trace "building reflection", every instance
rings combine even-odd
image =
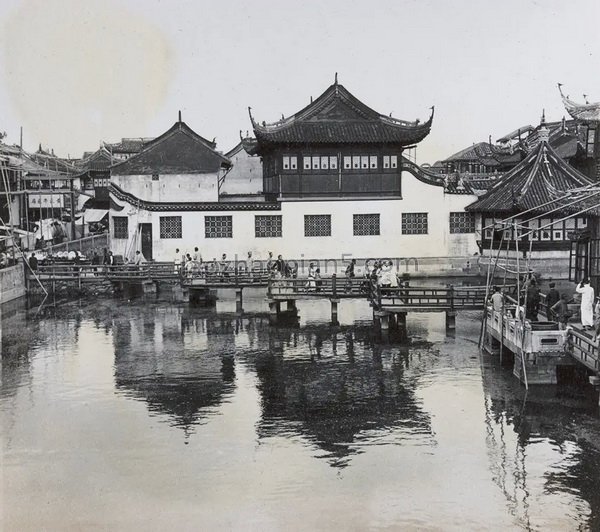
[[[258,378],[261,397],[262,415],[258,428],[259,438],[294,434],[301,435],[320,448],[331,465],[337,467],[347,467],[352,455],[359,453],[369,443],[395,434],[393,442],[398,443],[415,438],[431,438],[430,420],[415,397],[415,381],[407,375],[407,368],[410,364],[409,350],[380,345],[373,341],[371,327],[355,327],[338,330],[325,326],[299,329],[270,329],[268,350],[262,350],[252,358]]]
[[[189,430],[215,412],[235,389],[236,364],[241,363],[257,376],[257,385],[261,398],[261,416],[257,428],[259,439],[291,432],[303,436],[322,451],[332,465],[344,467],[351,457],[371,441],[399,430],[400,438],[431,438],[430,420],[415,397],[416,382],[409,370],[412,358],[409,349],[373,343],[371,328],[365,326],[333,328],[326,324],[303,327],[269,327],[267,314],[244,315],[220,314],[184,307],[155,308],[123,317],[113,323],[116,386],[121,392],[146,402],[151,412],[167,416],[172,424]]]
[[[529,468],[533,467],[532,476],[536,478],[538,465],[535,458],[528,460],[528,456],[544,445],[549,463],[544,474],[544,493],[560,496],[583,519],[587,514],[589,530],[600,530],[600,494],[597,490],[597,474],[600,469],[600,433],[597,423],[597,408],[593,401],[586,401],[580,388],[548,386],[533,386],[527,392],[512,375],[511,369],[503,368],[490,355],[482,355],[482,370],[485,404],[486,440],[491,471],[495,482],[505,497],[510,511],[528,529],[535,528],[535,524],[530,522],[530,509],[536,502],[535,487],[528,484]],[[582,426],[580,420],[589,418],[589,426]],[[575,416],[580,422],[574,422]]]
[[[113,323],[113,337],[115,352],[115,381],[117,389],[123,393],[146,402],[150,412],[167,417],[172,425],[183,428],[187,432],[195,425],[200,424],[233,392],[235,377],[234,344],[232,335],[220,335],[217,342],[210,342],[212,321],[205,316],[190,317],[188,311],[181,307],[162,308],[156,307],[141,311],[135,308],[134,315]]]
[[[56,308],[52,306],[38,307],[34,305],[28,308],[22,301],[18,300],[1,305],[0,310],[0,397],[10,396],[21,386],[31,381],[31,364],[37,347],[43,346],[59,354],[65,338],[72,339],[76,342],[78,337],[82,319],[80,310],[76,307],[70,308],[62,312],[58,320]]]

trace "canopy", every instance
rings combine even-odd
[[[76,219],[83,218],[86,223],[94,223],[99,222],[108,215],[108,210],[100,209],[96,209],[90,208],[92,209],[87,209]]]

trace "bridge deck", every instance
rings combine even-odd
[[[104,281],[141,283],[147,281],[172,281],[179,282],[186,287],[240,288],[255,286],[267,286],[269,279],[269,274],[263,271],[249,272],[235,272],[225,273],[209,271],[189,273],[183,272],[181,268],[169,262],[161,263],[147,263],[139,266],[127,264],[119,265],[93,265],[88,263],[80,264],[63,262],[47,265],[39,265],[36,275],[41,282],[56,282],[91,283]],[[30,281],[34,280],[34,276],[30,273],[28,277]]]
[[[360,278],[338,278],[334,276],[326,278],[318,279],[314,280],[293,278],[273,279],[269,281],[267,292],[267,298],[274,300],[307,299],[318,299],[367,298],[369,291],[368,282]]]

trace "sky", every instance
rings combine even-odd
[[[281,0],[225,1],[179,0],[1,0],[0,5],[0,132],[7,132],[6,142],[18,143],[22,126],[24,149],[53,148],[56,155],[75,158],[98,148],[101,141],[116,142],[122,137],[154,137],[175,123],[179,109],[185,122],[202,136],[216,139],[218,149],[226,152],[238,144],[240,132],[251,131],[248,106],[257,120],[271,122],[300,110],[333,83],[336,71],[340,83],[374,110],[405,120],[427,119],[433,104],[436,111],[431,134],[418,145],[417,161],[432,163],[479,141],[497,138],[526,124],[538,125],[543,108],[549,120],[560,120],[565,113],[556,85],[559,81],[573,100],[600,101],[600,39],[598,35],[600,4],[597,0],[555,0],[451,1],[419,0],[361,1],[343,0],[290,2]]]

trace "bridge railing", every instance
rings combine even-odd
[[[211,272],[203,271],[205,272],[186,272],[182,277],[182,281],[185,286],[199,286],[204,285],[217,286],[221,285],[234,286],[246,286],[250,285],[263,286],[268,285],[271,275],[267,272],[256,271],[256,272],[251,271]]]
[[[578,331],[574,329],[571,329],[567,337],[567,347],[571,356],[583,364],[589,369],[595,371],[596,373],[600,372],[600,361],[598,344],[594,343],[590,338],[582,334]]]
[[[362,278],[354,278],[338,277],[335,274],[330,277],[316,279],[302,278],[270,278],[268,285],[268,297],[277,298],[295,294],[320,295],[333,298],[342,297],[355,297],[359,295],[367,298],[369,289],[369,282]]]
[[[108,237],[108,233],[100,233],[102,234],[91,235],[78,239],[72,240],[57,244],[46,245],[41,251],[50,255],[60,252],[78,251],[85,253],[91,250],[99,250],[109,247]]]
[[[135,266],[137,265],[100,265],[85,263],[78,263],[59,262],[48,265],[39,265],[36,271],[37,277],[41,280],[56,280],[54,281],[79,279],[92,281],[101,278],[114,279],[133,278],[137,279],[144,278],[150,278],[149,267],[146,265]]]

